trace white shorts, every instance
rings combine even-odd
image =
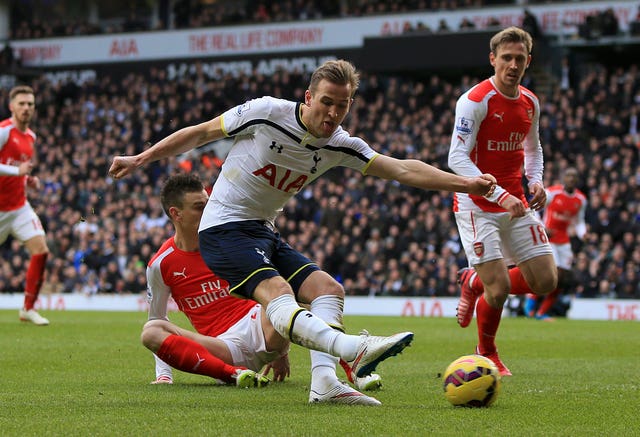
[[[0,211],[0,244],[4,243],[10,234],[21,242],[27,241],[36,236],[45,235],[45,233],[39,218],[32,208],[28,201],[24,206],[16,210],[10,211]]]
[[[556,244],[552,243],[550,244],[552,251],[557,267],[566,270],[571,270],[573,261],[573,254],[572,249],[570,243],[560,244]]]
[[[548,238],[543,225],[537,214],[529,210],[525,216],[511,220],[509,213],[494,213],[478,211],[455,212],[456,221],[463,246],[470,266],[472,266],[499,259],[504,259],[507,265],[519,264],[532,258],[552,253]]]
[[[261,320],[261,304],[256,304],[246,315],[224,333],[220,334],[217,338],[223,340],[227,345],[231,353],[234,365],[244,367],[256,371],[260,371],[264,365],[271,362],[279,357],[280,353],[276,351],[271,352],[266,350],[266,345]]]

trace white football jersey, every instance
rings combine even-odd
[[[270,97],[263,97],[246,102],[223,113],[221,117],[223,133],[234,138],[234,143],[225,161],[201,220],[200,230],[228,222],[251,220],[265,220],[272,223],[287,201],[302,189],[331,168],[338,166],[350,167],[364,173],[377,154],[365,141],[357,137],[352,137],[340,127],[328,138],[316,138],[310,134],[301,119],[301,103]]]

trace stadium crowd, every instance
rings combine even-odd
[[[13,5],[14,10],[11,26],[11,39],[24,39],[103,34],[219,26],[244,24],[269,23],[315,19],[328,19],[426,11],[438,11],[520,4],[518,0],[397,0],[392,2],[380,0],[345,0],[333,2],[298,0],[276,1],[254,0],[230,1],[177,0],[173,2],[158,2],[157,10],[161,13],[154,17],[152,3],[142,4],[131,2],[121,8],[121,16],[106,19],[72,18],[63,4],[45,4],[38,8],[17,4]],[[543,2],[541,1],[528,1],[529,4]],[[548,4],[552,1],[542,0]]]
[[[131,73],[121,78],[106,75],[82,83],[52,82],[43,77],[30,83],[36,91],[37,116],[32,128],[38,134],[36,175],[45,183],[42,191],[29,196],[45,227],[51,253],[43,293],[138,293],[146,290],[145,266],[151,255],[173,231],[158,201],[159,188],[168,175],[181,171],[197,171],[205,181],[213,182],[223,158],[215,147],[157,163],[117,183],[106,177],[110,158],[115,154],[131,154],[186,125],[205,120],[247,99],[269,94],[302,102],[308,79],[304,73],[279,71],[270,77],[259,74],[209,78],[197,67],[191,74],[169,80],[165,69],[153,68],[146,74]],[[457,296],[456,272],[467,263],[451,212],[452,194],[414,190],[343,169],[315,182],[288,204],[277,225],[284,237],[343,283],[348,294],[386,296]],[[541,95],[540,132],[545,155],[545,186],[558,182],[563,169],[575,165],[582,175],[578,187],[587,194],[589,204],[586,216],[588,234],[584,242],[575,241],[576,256],[574,294],[585,297],[640,298],[640,167],[638,149],[640,145],[640,73],[635,66],[610,70],[594,65],[581,71],[573,85],[556,87],[550,95]],[[456,98],[480,78],[465,76],[453,83],[435,75],[425,79],[365,74],[344,128],[364,138],[378,150],[399,157],[414,157],[446,169]],[[0,292],[22,291],[28,256],[15,240],[0,247]],[[0,94],[0,119],[7,118],[7,89]]]

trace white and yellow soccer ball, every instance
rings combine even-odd
[[[492,404],[496,399],[500,391],[501,379],[499,372],[495,364],[489,359],[480,355],[466,355],[460,357],[451,363],[447,368],[443,376],[443,386],[446,399],[455,406],[472,407],[486,407]]]

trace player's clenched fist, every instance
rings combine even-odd
[[[134,159],[136,157],[130,156],[116,156],[113,160],[108,173],[111,178],[118,179],[123,177],[133,172],[136,167]]]

